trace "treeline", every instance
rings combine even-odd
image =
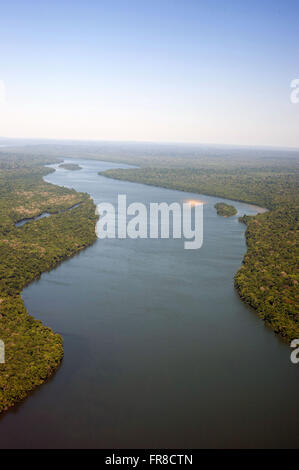
[[[25,396],[34,388],[41,383],[58,367],[63,355],[62,338],[26,312],[20,293],[25,286],[40,276],[42,272],[52,269],[60,262],[90,245],[96,240],[95,229],[96,218],[94,205],[88,194],[80,193],[46,183],[42,180],[42,176],[52,170],[44,168],[45,159],[36,158],[29,161],[27,156],[24,163],[22,158],[0,159],[0,330],[0,339],[5,342],[6,363],[0,365],[0,412],[6,409]],[[21,219],[36,216],[46,211],[52,213],[51,217],[41,219],[19,227],[15,227],[15,222]],[[56,213],[80,202],[79,206],[70,211]]]
[[[108,177],[157,186],[189,192],[199,193],[260,205],[269,209],[273,209],[282,205],[292,205],[298,196],[298,172],[278,173],[270,170],[270,168],[265,172],[255,170],[248,172],[244,170],[234,169],[219,171],[221,170],[186,168],[188,169],[158,168],[144,168],[140,169],[118,169],[108,170],[102,173]]]
[[[199,193],[247,202],[267,208],[269,212],[252,217],[246,217],[241,220],[247,224],[246,236],[248,247],[242,266],[235,277],[235,286],[242,299],[255,309],[260,316],[274,331],[288,342],[299,337],[298,260],[298,235],[299,231],[298,220],[299,195],[298,190],[299,177],[297,167],[295,166],[286,173],[284,168],[280,173],[276,168],[269,167],[266,171],[254,170],[246,171],[240,168],[220,169],[173,169],[168,168],[158,169],[149,168],[121,170],[122,169],[110,170],[100,173],[108,177],[190,192]]]

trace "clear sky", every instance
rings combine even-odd
[[[76,139],[153,141],[170,141],[299,147],[299,105],[292,104],[290,98],[292,80],[299,77],[299,0],[99,0],[0,0],[0,136]]]

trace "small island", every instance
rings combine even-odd
[[[75,171],[80,170],[83,168],[81,167],[77,164],[69,163],[64,163],[59,165],[59,168],[62,168],[68,170]]]
[[[216,203],[214,207],[216,208],[218,216],[219,215],[225,217],[229,217],[233,216],[237,214],[237,210],[234,206],[226,204],[227,203]]]

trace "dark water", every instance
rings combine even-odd
[[[239,212],[238,216],[227,219],[217,216],[213,205],[221,199],[111,180],[97,175],[97,171],[122,165],[75,160],[84,168],[79,172],[61,170],[46,177],[48,181],[90,193],[97,203],[105,201],[116,203],[117,194],[127,194],[128,202],[174,202],[190,198],[204,200],[204,246],[198,251],[184,250],[182,240],[99,240],[91,247],[58,267],[24,290],[23,297],[29,312],[64,336],[65,357],[61,367],[51,380],[36,391],[23,403],[5,414],[0,420],[0,447],[48,447],[151,448],[254,447],[298,447],[299,385],[298,375],[299,367],[290,362],[290,348],[281,342],[239,299],[233,288],[233,277],[241,263],[245,251],[244,226],[236,221],[239,214],[256,212],[253,206],[233,202]]]

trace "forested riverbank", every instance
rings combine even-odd
[[[246,237],[248,248],[241,267],[235,276],[235,286],[241,298],[251,307],[256,310],[259,316],[282,338],[287,342],[299,337],[298,294],[298,201],[299,197],[298,192],[298,170],[295,165],[279,169],[268,165],[264,169],[240,168],[229,165],[227,169],[199,168],[148,168],[123,170],[119,169],[106,171],[101,174],[107,177],[185,191],[222,197],[246,202],[268,208],[269,212],[251,217],[244,217],[242,221],[247,224]]]
[[[42,177],[54,170],[43,167],[47,163],[53,163],[54,159],[38,157],[24,158],[20,155],[7,155],[1,152],[0,161],[0,210],[1,214],[0,227],[0,338],[5,344],[5,364],[0,364],[0,412],[5,410],[23,398],[32,390],[46,380],[59,365],[63,356],[62,338],[29,314],[26,310],[21,295],[22,289],[44,272],[52,269],[65,259],[71,257],[95,241],[95,226],[96,220],[94,203],[87,193],[81,193],[44,182]],[[33,218],[45,212],[52,215],[19,227],[14,224],[21,219]]]

